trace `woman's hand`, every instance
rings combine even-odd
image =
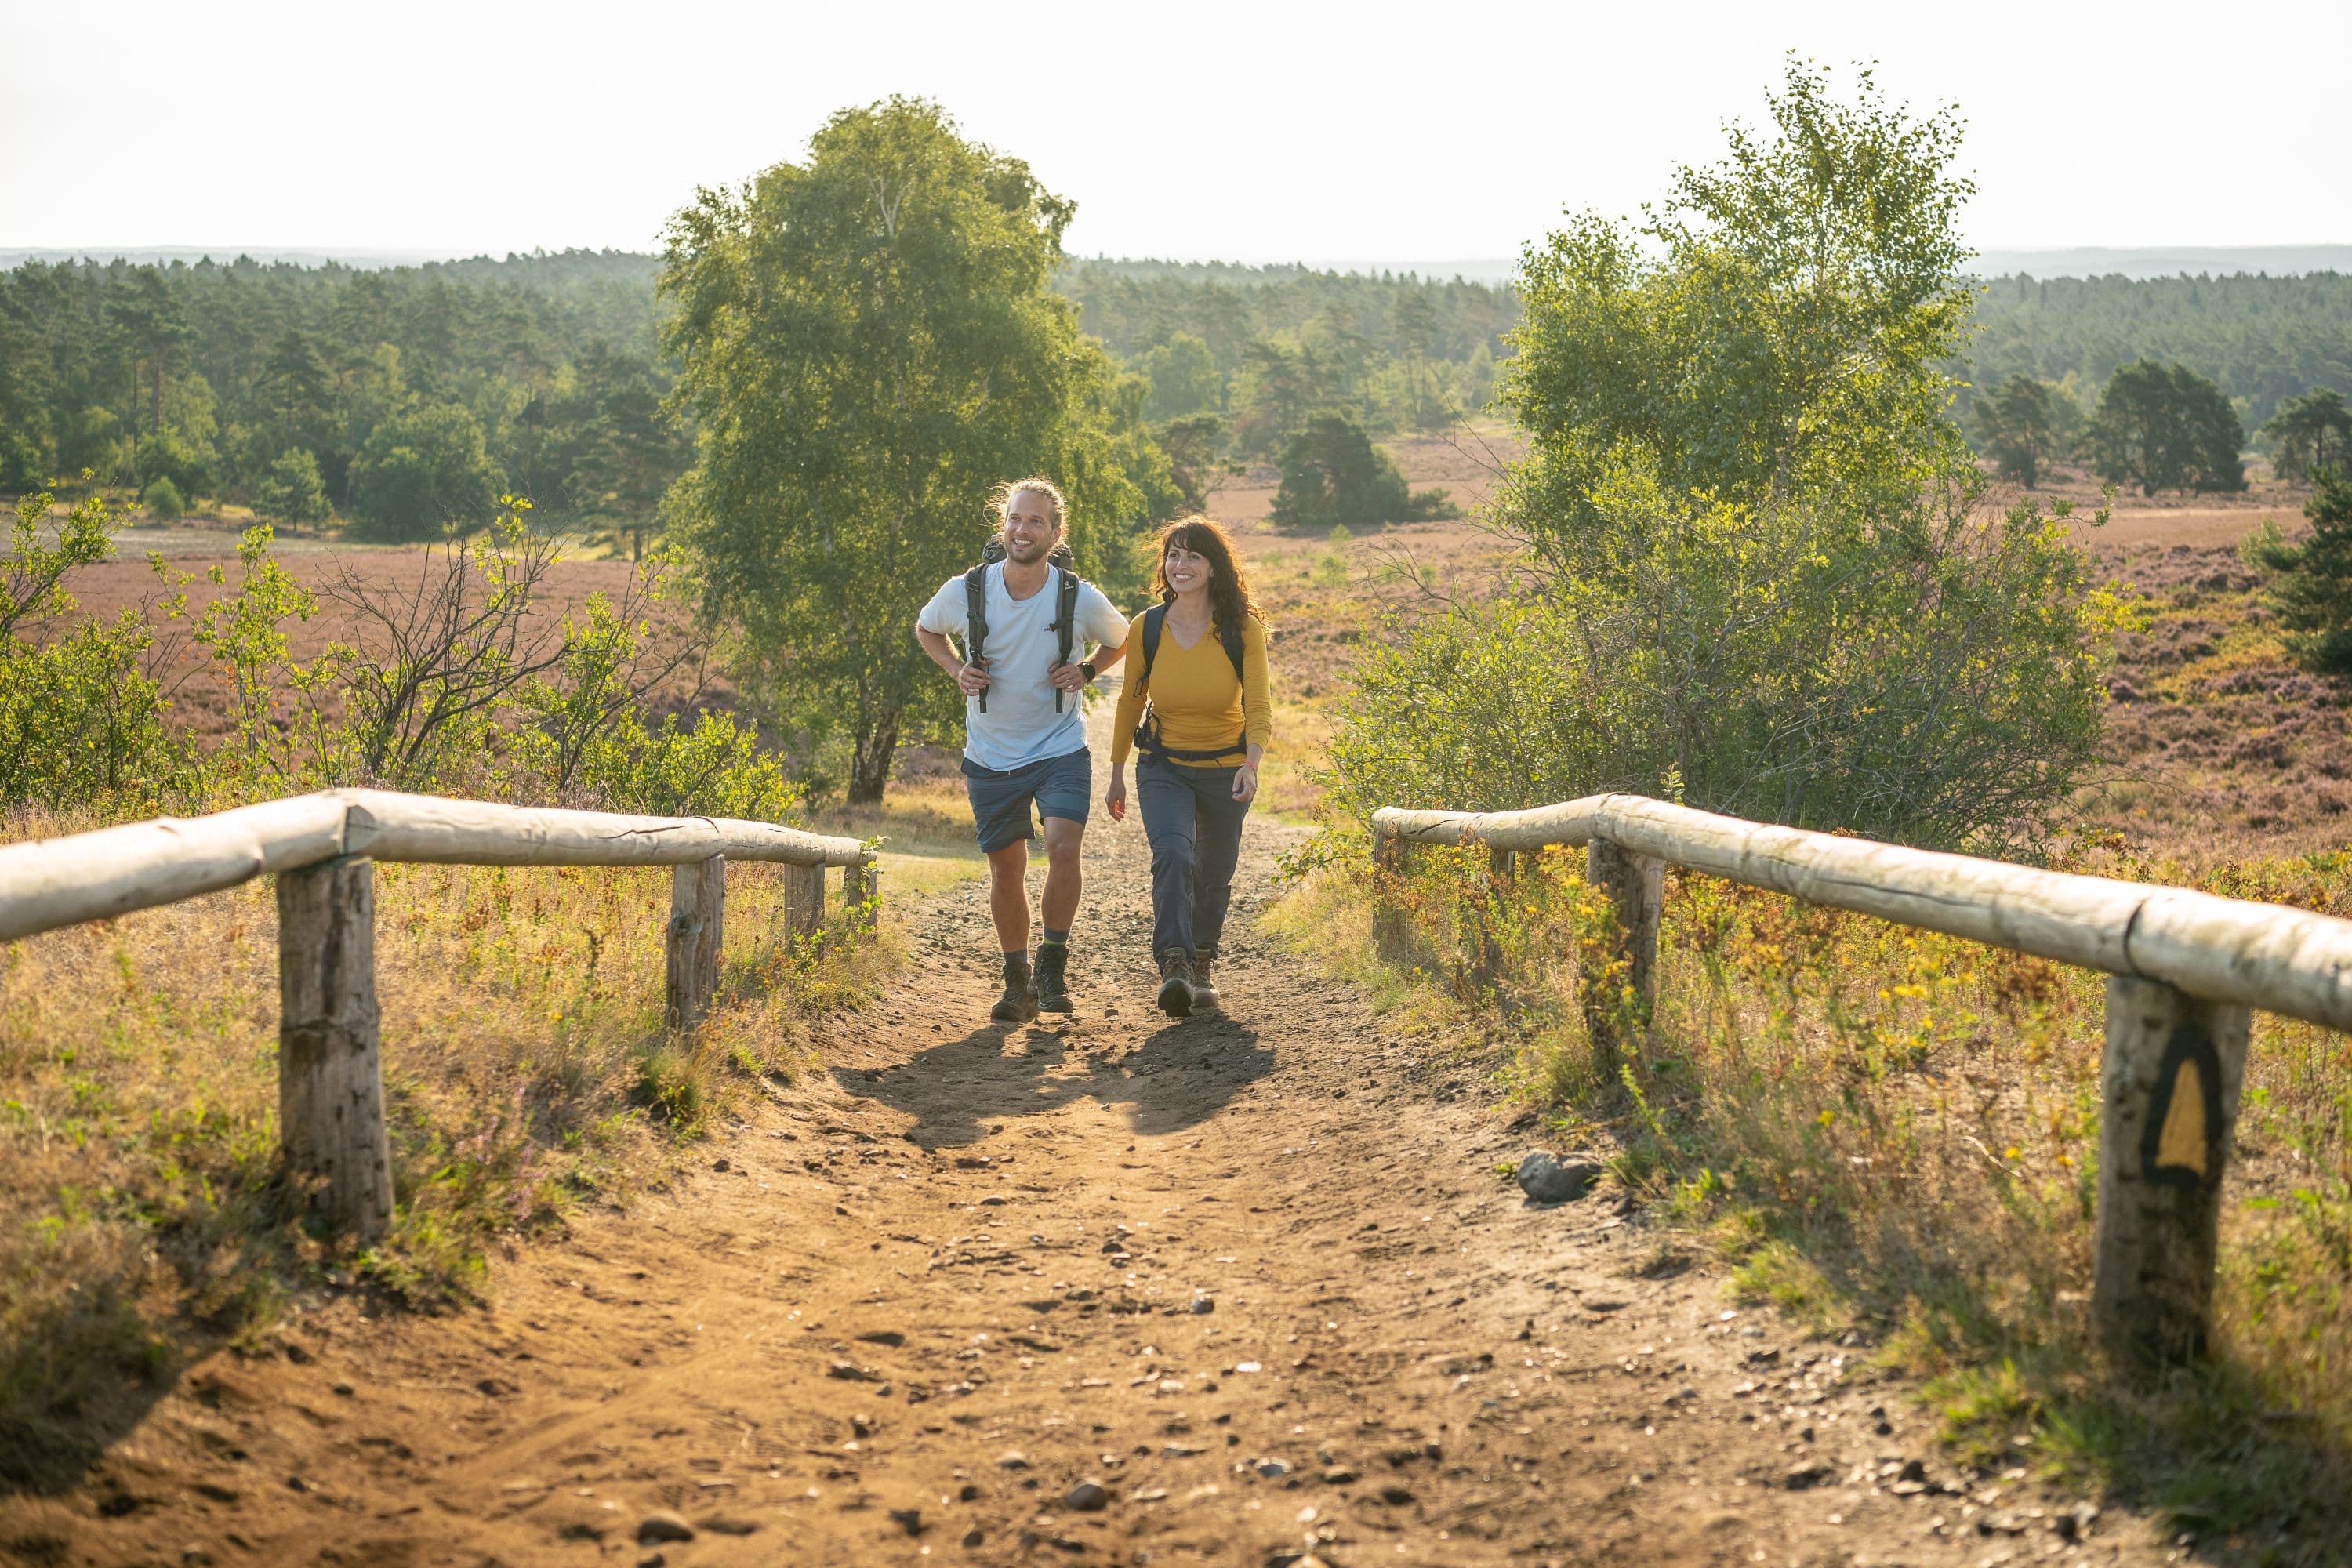
[[[1258,771],[1255,765],[1245,763],[1236,767],[1232,786],[1232,798],[1238,803],[1247,804],[1253,801],[1258,787]]]
[[[1127,789],[1123,764],[1113,764],[1105,795],[1106,807],[1113,821],[1124,821],[1127,805]]]

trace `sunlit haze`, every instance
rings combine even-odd
[[[939,98],[977,138],[1029,161],[1050,188],[1079,204],[1069,247],[1083,254],[1400,264],[1510,256],[1570,206],[1624,212],[1660,194],[1674,164],[1714,157],[1726,118],[1758,118],[1787,50],[1838,64],[1874,59],[1890,95],[1921,111],[1956,101],[1969,123],[1964,163],[1980,187],[1965,226],[1981,247],[2294,244],[2352,239],[2336,79],[2352,35],[2352,6],[2315,0],[2232,11],[2042,4],[1900,9],[1875,4],[1697,6],[1193,5],[1182,7],[742,5],[624,5],[128,4],[76,7],[0,0],[0,58],[8,62],[11,102],[0,130],[0,247],[177,246],[467,253],[581,246],[647,249],[698,184],[730,184],[802,151],[827,113],[895,92]]]

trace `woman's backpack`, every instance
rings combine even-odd
[[[1156,712],[1148,712],[1134,732],[1132,743],[1148,754],[1180,762],[1212,762],[1244,749],[1246,731],[1231,746],[1207,751],[1178,750],[1166,747],[1159,738]],[[1141,668],[1137,682],[1138,689],[1146,689],[1160,644],[1168,606],[1165,601],[1149,607],[1144,614],[1141,634]],[[1244,637],[1239,626],[1227,626],[1221,616],[1214,622],[1219,638],[1238,680],[1246,688]]]

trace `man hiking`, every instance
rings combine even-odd
[[[1081,895],[1080,846],[1092,795],[1092,772],[1080,692],[1123,655],[1128,622],[1099,590],[1076,579],[1065,549],[1066,501],[1054,483],[1031,478],[1002,488],[995,500],[1000,530],[982,564],[949,580],[918,616],[917,636],[929,656],[957,682],[967,700],[967,738],[962,766],[981,847],[989,862],[992,913],[1003,952],[1004,989],[990,1017],[1016,1024],[1047,1012],[1071,1012],[1066,983],[1068,939]],[[1041,900],[1043,933],[1033,968],[1029,953],[1030,910],[1024,883],[1033,807],[1042,822],[1049,866]]]

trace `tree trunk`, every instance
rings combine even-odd
[[[849,804],[880,804],[893,763],[899,724],[899,713],[895,710],[859,732],[855,744],[847,798]]]

